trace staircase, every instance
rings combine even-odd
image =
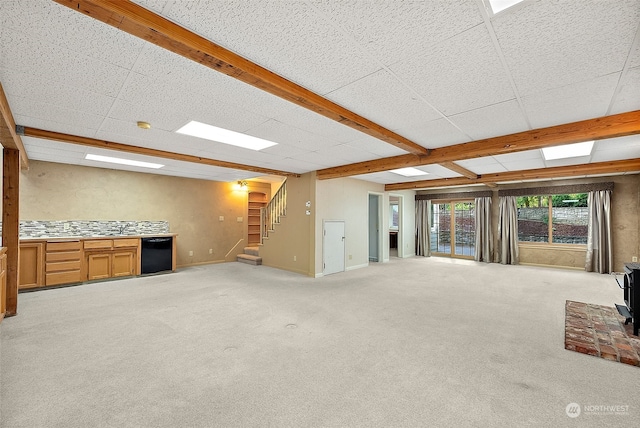
[[[286,179],[266,207],[261,208],[260,223],[260,245],[264,244],[264,239],[268,239],[269,233],[275,231],[275,225],[280,223],[280,219],[286,215]],[[253,265],[262,265],[262,259],[259,255],[259,246],[249,246],[244,248],[243,253],[237,255],[237,261],[240,262]]]
[[[262,265],[262,259],[259,255],[259,247],[244,247],[244,253],[237,255],[237,261],[243,263],[254,265]]]

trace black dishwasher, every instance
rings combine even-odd
[[[141,275],[173,270],[172,269],[173,237],[143,237],[141,241]]]

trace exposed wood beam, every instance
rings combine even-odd
[[[489,185],[495,183],[524,180],[532,180],[580,176],[585,175],[610,174],[626,172],[635,172],[640,171],[640,158],[633,159],[575,165],[516,171],[485,174],[474,180],[463,177],[417,181],[413,182],[389,184],[385,185],[385,190],[390,191],[395,190],[418,189],[438,187],[456,186],[476,184],[485,184]]]
[[[367,119],[232,52],[130,1],[114,0],[54,0],[54,1],[177,54],[303,107],[414,154],[426,154],[427,149],[406,138]]]
[[[3,155],[2,212],[2,245],[7,248],[6,254],[7,260],[6,285],[6,317],[17,315],[18,286],[19,242],[19,190],[20,168],[20,151],[14,148],[5,148]]]
[[[16,124],[9,106],[7,98],[1,83],[0,84],[0,143],[4,148],[17,150],[20,152],[20,156],[22,168],[27,169],[29,165],[27,153],[20,137],[16,132]]]
[[[224,161],[177,153],[136,146],[79,136],[38,129],[36,128],[24,127],[24,135],[27,136],[99,148],[162,158],[195,163],[225,168],[235,169],[255,172],[267,175],[273,175],[299,177],[300,175],[295,173]]]
[[[317,179],[329,179],[384,171],[397,168],[410,167],[484,157],[537,149],[557,145],[640,134],[640,110],[533,130],[444,147],[431,150],[428,156],[419,156],[410,154],[328,168],[317,171]]]
[[[479,177],[479,175],[455,163],[450,161],[440,162],[439,164],[444,167],[450,170],[462,175],[467,178],[471,179],[475,179]]]

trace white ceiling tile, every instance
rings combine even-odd
[[[483,174],[503,172],[508,171],[501,164],[496,161],[491,157],[482,158],[472,159],[466,160],[456,161],[457,164],[477,174]]]
[[[632,136],[623,137],[612,139],[596,141],[594,147],[591,159],[591,162],[601,162],[628,159],[640,158],[640,135],[634,135]]]
[[[492,21],[497,38],[520,95],[524,96],[621,71],[627,58],[634,35],[640,22],[640,10],[637,0],[617,0],[612,8],[612,2],[597,0],[575,1],[544,1],[532,2],[509,14],[496,16]]]
[[[397,129],[423,123],[440,118],[442,116],[427,104],[418,96],[387,71],[381,70],[330,93],[327,97],[338,104],[359,114],[364,117],[390,129]]]
[[[25,98],[21,96],[12,96],[10,105],[12,112],[16,117],[29,118],[39,118],[43,120],[63,125],[82,124],[85,128],[97,129],[101,124],[103,120],[102,116],[95,114],[91,114],[85,111],[68,109],[56,104],[47,104],[42,102],[36,101],[32,98]],[[30,125],[30,120],[26,119],[24,123],[18,123],[21,125]]]
[[[523,97],[524,106],[533,128],[540,128],[578,121],[590,118],[600,117],[605,115],[614,93],[620,73],[614,73],[585,82],[581,82],[553,89]]]
[[[552,160],[545,160],[544,162],[546,167],[553,167],[568,166],[573,165],[588,164],[591,159],[591,155],[587,156],[584,156]]]
[[[388,157],[402,155],[407,153],[406,151],[389,144],[383,142],[377,139],[364,134],[360,138],[350,141],[346,144],[353,148],[371,153],[380,157]]]
[[[529,159],[525,160],[506,162],[499,162],[509,171],[514,171],[526,169],[533,169],[544,168],[545,165],[542,159]]]
[[[620,82],[621,88],[615,99],[610,113],[613,114],[621,113],[629,111],[640,110],[640,67],[636,67],[628,70],[628,71],[622,82]]]
[[[62,48],[72,50],[85,56],[101,60],[107,60],[113,64],[126,68],[131,68],[141,50],[146,43],[140,39],[68,8],[50,1],[5,1],[0,2],[0,12],[2,28],[10,28],[18,32],[26,40],[45,40]],[[20,3],[27,3],[28,7],[21,7]]]
[[[537,150],[530,150],[513,153],[493,156],[492,157],[495,161],[500,163],[521,161],[524,160],[543,160],[542,154],[541,150],[535,149]]]
[[[525,131],[529,129],[529,127],[517,101],[512,100],[450,116],[449,119],[463,131],[474,139],[481,139],[510,134]]]
[[[370,152],[359,150],[348,144],[340,144],[322,148],[315,152],[321,155],[333,157],[338,161],[344,161],[341,163],[347,163],[358,162],[376,159],[378,158],[378,156]]]
[[[363,48],[367,50],[382,63],[388,65],[420,54],[428,44],[436,44],[483,22],[476,1],[468,0],[451,2],[447,1],[388,1],[374,2],[350,1],[312,0],[311,3],[327,25],[332,25],[350,35],[350,38]]]
[[[391,65],[390,69],[436,108],[448,116],[509,100],[515,97],[506,74],[498,57],[488,31],[484,25],[480,25],[433,46],[427,47],[422,55]]]
[[[415,125],[411,127],[396,129],[397,133],[411,140],[420,141],[422,145],[428,148],[435,148],[467,142],[472,139],[464,134],[453,125],[446,119],[438,119],[419,125]]]
[[[366,59],[356,46],[346,42],[341,35],[321,20],[307,4],[299,1],[287,2],[285,14],[281,2],[200,1],[196,6],[188,2],[176,2],[169,10],[168,17],[175,22],[232,51],[259,64],[265,68],[298,83],[315,92],[323,94],[356,80],[380,68]]]

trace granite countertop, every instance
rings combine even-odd
[[[19,240],[22,241],[72,241],[79,240],[102,239],[136,238],[157,237],[173,237],[178,235],[175,233],[159,233],[155,234],[137,234],[109,235],[102,235],[80,236],[50,236],[28,237],[20,237]]]

